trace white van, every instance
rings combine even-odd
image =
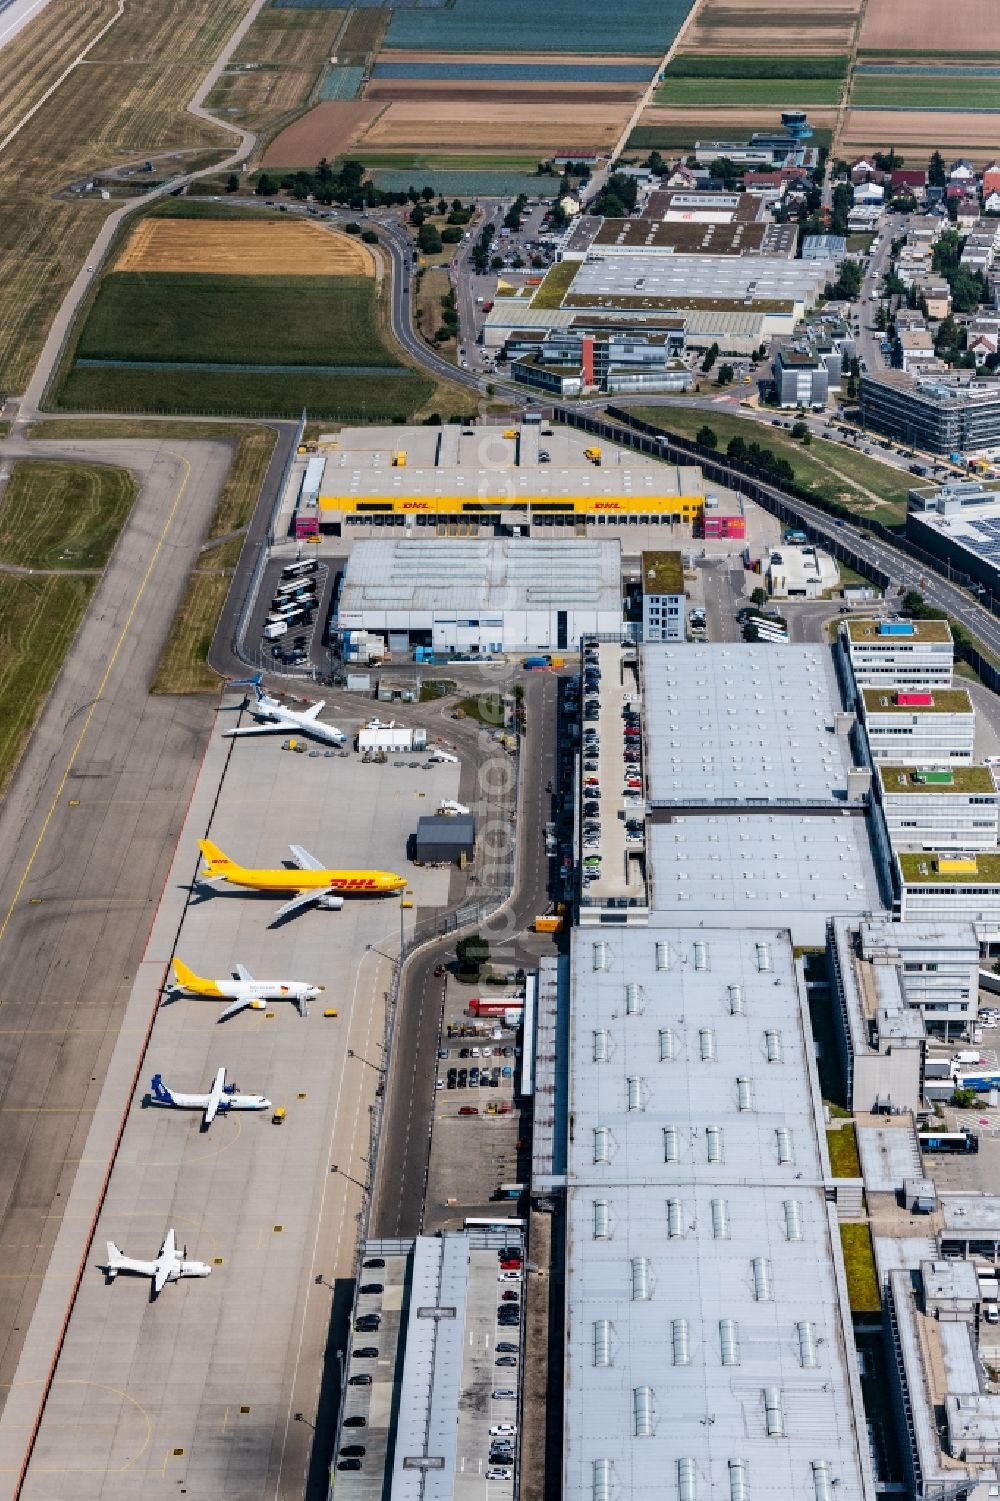
[[[275,639],[287,633],[290,628],[288,622],[278,621],[266,625],[263,632],[264,638],[270,640]]]

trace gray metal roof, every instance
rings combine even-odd
[[[842,1501],[871,1495],[864,1427],[836,1229],[824,1192],[825,1148],[811,1045],[788,934],[774,929],[693,930],[577,929],[572,940],[571,1098],[564,1493],[568,1501],[678,1495],[681,1474],[693,1476],[697,1495],[729,1496],[734,1469],[749,1491],[773,1501],[817,1495],[814,1474],[824,1474]]]
[[[733,802],[756,800],[810,804],[844,798],[852,757],[846,733],[835,733],[835,717],[842,705],[831,653],[825,646],[786,644],[777,651],[772,645],[716,644],[696,648],[681,644],[647,644],[642,653],[644,701],[647,732],[647,784],[650,803]]]

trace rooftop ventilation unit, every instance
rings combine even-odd
[[[783,1047],[781,1033],[773,1029],[767,1029],[765,1033],[766,1056],[768,1063],[779,1063],[783,1061]]]
[[[646,1106],[646,1093],[645,1082],[640,1076],[629,1076],[626,1081],[627,1085],[627,1107],[629,1111],[644,1110]]]
[[[773,1294],[770,1261],[764,1257],[756,1257],[752,1259],[751,1265],[754,1283],[754,1297],[759,1302],[769,1302],[773,1300]]]
[[[625,1006],[627,1015],[641,1015],[644,1008],[642,990],[638,983],[628,983],[625,988]]]
[[[806,1320],[798,1322],[796,1326],[799,1340],[799,1356],[801,1365],[805,1368],[815,1367],[818,1363],[815,1338],[813,1325],[811,1321]]]
[[[593,1062],[598,1063],[605,1063],[609,1061],[610,1051],[610,1035],[608,1030],[604,1028],[594,1029],[593,1036]]]
[[[730,1011],[732,1015],[744,1015],[744,999],[742,986],[734,984],[728,987],[729,997]]]
[[[678,1366],[686,1366],[691,1363],[688,1319],[678,1318],[671,1321],[673,1365]]]
[[[720,1319],[719,1327],[722,1366],[737,1366],[740,1362],[738,1325],[734,1319]]]
[[[670,1028],[662,1028],[659,1032],[660,1061],[672,1061],[676,1055],[676,1036]]]
[[[599,1319],[594,1322],[594,1352],[593,1363],[595,1367],[606,1368],[613,1365],[611,1347],[611,1321],[607,1319]]]
[[[607,1163],[610,1158],[610,1133],[609,1128],[602,1126],[594,1128],[593,1137],[593,1159],[595,1163]]]
[[[756,945],[756,959],[757,967],[759,972],[769,972],[771,968],[770,952],[769,945],[765,942],[758,942]]]
[[[788,1241],[801,1241],[803,1237],[801,1206],[800,1202],[795,1200],[786,1200],[783,1205],[785,1224],[785,1234]]]
[[[679,1161],[679,1148],[680,1144],[678,1128],[674,1126],[663,1127],[664,1161],[670,1163]]]
[[[706,1131],[706,1144],[707,1160],[711,1163],[720,1163],[723,1159],[723,1137],[721,1128],[717,1126],[707,1126]]]
[[[766,1432],[768,1437],[783,1437],[785,1432],[784,1417],[781,1399],[781,1393],[779,1387],[765,1387],[763,1392]]]
[[[678,1458],[677,1463],[677,1481],[679,1501],[697,1501],[697,1474],[696,1461],[692,1458]]]
[[[632,1290],[632,1301],[650,1301],[652,1294],[651,1263],[645,1255],[631,1258]]]
[[[714,1029],[709,1027],[700,1028],[699,1035],[700,1052],[702,1061],[714,1061],[716,1057],[716,1039]]]
[[[696,971],[700,972],[708,970],[709,966],[709,951],[707,943],[701,940],[694,942],[694,967]]]
[[[634,1433],[637,1438],[647,1438],[653,1436],[653,1389],[648,1386],[641,1386],[633,1389],[634,1425]]]
[[[684,1235],[684,1212],[682,1200],[672,1198],[667,1200],[667,1229],[669,1238],[677,1238]]]
[[[593,1239],[598,1240],[607,1240],[612,1238],[610,1204],[607,1199],[593,1200]]]
[[[602,1458],[593,1460],[593,1501],[610,1501],[612,1489],[612,1463],[609,1459]]]
[[[593,943],[593,971],[608,971],[610,967],[610,945],[603,941]]]
[[[711,1208],[713,1235],[715,1239],[728,1239],[730,1235],[728,1207],[725,1199],[719,1198],[713,1198],[711,1202]]]
[[[662,971],[669,968],[669,944],[664,941],[658,941],[655,945],[655,967],[657,971]]]
[[[728,1463],[730,1488],[730,1501],[749,1501],[748,1472],[748,1466],[746,1461],[742,1459],[731,1459]]]
[[[831,1501],[832,1495],[832,1482],[829,1463],[825,1460],[818,1460],[811,1463],[815,1501]]]
[[[749,1076],[738,1076],[737,1081],[738,1107],[739,1112],[753,1111],[754,1106],[753,1081]]]
[[[792,1159],[792,1139],[790,1130],[786,1127],[782,1126],[775,1129],[777,1159],[779,1164],[789,1163]]]

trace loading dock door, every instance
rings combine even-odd
[[[557,650],[566,650],[568,643],[568,612],[564,610],[557,611]]]

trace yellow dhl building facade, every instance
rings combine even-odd
[[[527,498],[521,496],[501,497],[450,495],[415,496],[407,495],[366,496],[325,494],[318,500],[322,518],[332,520],[338,515],[374,516],[381,514],[412,514],[430,517],[471,517],[485,514],[495,516],[502,512],[528,514],[572,515],[588,517],[625,515],[674,516],[689,524],[702,516],[705,503],[703,495],[573,495]]]

